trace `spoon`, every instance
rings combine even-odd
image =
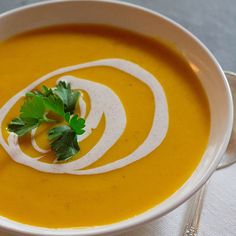
[[[203,202],[206,190],[207,190],[208,181],[194,196],[192,200],[193,202],[190,210],[188,214],[187,221],[184,229],[183,236],[197,236],[198,234],[199,225],[202,207],[203,206]],[[227,167],[235,163],[236,161],[236,120],[234,120],[234,124],[233,129],[231,136],[230,141],[222,160],[221,161],[216,170],[219,170]],[[236,96],[233,94],[236,94],[236,73],[230,72],[225,72],[225,74],[227,78],[233,95],[234,103],[234,108],[236,111]]]

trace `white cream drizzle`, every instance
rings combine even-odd
[[[41,146],[40,148],[36,142],[35,137],[35,136],[37,129],[38,128],[36,128],[32,130],[31,133],[31,143],[35,150],[36,150],[41,153],[47,153],[51,150],[46,150],[41,148]]]
[[[95,146],[86,154],[77,160],[62,164],[54,163],[44,163],[39,160],[43,157],[33,158],[25,154],[20,148],[17,135],[10,133],[8,139],[8,143],[4,140],[1,129],[0,134],[0,142],[11,158],[17,162],[22,164],[44,172],[55,173],[65,173],[79,175],[87,175],[103,173],[115,170],[126,166],[144,157],[157,148],[161,143],[165,137],[168,129],[168,109],[167,102],[163,88],[153,75],[138,65],[129,61],[121,59],[105,59],[90,62],[68,67],[62,68],[52,72],[40,78],[11,98],[0,110],[0,125],[11,107],[22,97],[28,92],[32,90],[38,85],[54,76],[66,73],[72,71],[90,67],[105,66],[112,67],[127,73],[146,84],[152,92],[154,97],[155,107],[153,121],[151,129],[145,141],[131,154],[118,160],[99,167],[83,170],[98,160],[115,144],[122,134],[126,126],[126,114],[122,103],[117,95],[108,87],[104,85],[81,78],[68,75],[62,76],[59,80],[70,82],[73,89],[80,89],[87,92],[91,101],[91,109],[86,119],[86,124],[85,133],[77,138],[79,142],[89,136],[98,125],[103,115],[105,116],[105,129],[103,135]],[[86,104],[81,96],[79,102],[81,112],[81,116],[85,118],[86,112]],[[33,137],[32,145],[36,150],[46,154],[47,150],[42,149],[38,146]],[[34,138],[35,131],[31,134]]]
[[[86,114],[86,104],[83,98],[83,95],[82,92],[79,98],[80,114],[81,112],[80,116],[81,118],[85,118]]]

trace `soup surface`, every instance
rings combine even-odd
[[[1,133],[0,156],[0,215],[27,224],[51,228],[82,227],[109,224],[132,217],[153,207],[167,198],[183,185],[198,165],[208,141],[210,120],[207,98],[194,72],[185,60],[171,48],[154,39],[150,39],[130,32],[104,26],[88,25],[68,26],[42,29],[22,34],[0,43],[0,93]],[[54,87],[58,80],[64,80],[71,83],[72,89],[79,89],[82,94],[75,111],[86,120],[86,133],[79,141],[80,151],[70,161],[62,163],[54,163],[55,155],[52,151],[46,152],[50,147],[47,137],[48,130],[54,124],[45,124],[39,127],[34,134],[11,140],[6,128],[9,122],[18,115],[25,93],[43,85]],[[13,152],[14,147],[19,148]]]

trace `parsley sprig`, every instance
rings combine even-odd
[[[48,133],[48,138],[50,142],[51,148],[54,152],[56,156],[56,161],[64,161],[70,159],[74,155],[80,150],[77,140],[77,135],[82,135],[85,131],[85,121],[83,118],[79,118],[77,114],[74,114],[75,107],[77,102],[80,95],[80,92],[72,90],[70,84],[64,81],[60,81],[57,86],[53,89],[42,86],[41,91],[35,90],[37,91],[28,92],[26,95],[25,100],[21,108],[19,117],[13,119],[8,125],[8,131],[13,132],[19,136],[23,136],[31,131],[35,128],[39,127],[43,123],[49,123],[58,122],[58,120],[47,118],[48,113],[53,113],[63,118],[67,124],[65,125],[53,127]]]

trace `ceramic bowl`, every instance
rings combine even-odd
[[[0,41],[19,33],[33,29],[48,26],[66,24],[91,23],[111,25],[153,37],[157,37],[162,40],[175,46],[182,54],[197,75],[205,90],[209,101],[211,117],[211,126],[209,143],[207,147],[200,163],[188,181],[170,197],[160,204],[149,210],[132,218],[113,224],[96,227],[76,229],[50,229],[37,227],[26,225],[1,217],[0,224],[0,229],[19,235],[55,235],[59,236],[80,235],[101,235],[118,233],[160,217],[174,209],[185,201],[199,189],[207,180],[216,168],[222,156],[225,151],[231,134],[233,118],[233,104],[230,89],[224,74],[219,64],[206,47],[195,37],[180,25],[160,14],[142,7],[126,3],[114,1],[92,0],[83,0],[79,1],[68,0],[66,1],[52,1],[31,5],[13,10],[0,15]]]

